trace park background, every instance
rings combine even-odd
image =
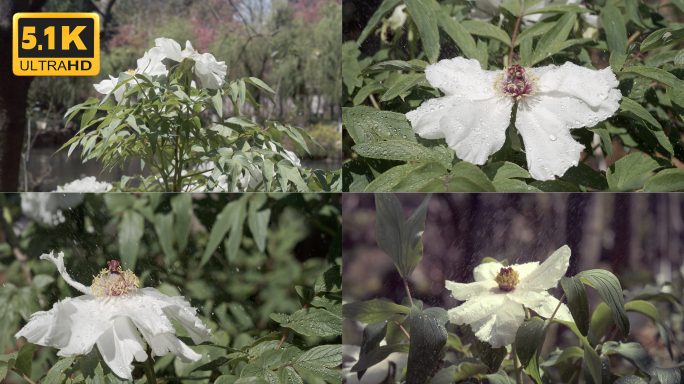
[[[512,264],[546,260],[554,251],[567,244],[572,254],[566,277],[591,269],[606,269],[617,276],[629,299],[648,285],[655,286],[671,282],[664,290],[675,296],[681,306],[684,286],[684,194],[596,194],[589,196],[578,194],[434,194],[429,202],[422,241],[424,256],[408,280],[412,298],[424,301],[425,307],[454,308],[458,303],[445,287],[445,279],[466,284],[473,281],[473,270],[487,256],[500,261],[506,259]],[[392,260],[378,247],[375,236],[376,216],[374,194],[345,193],[342,198],[343,220],[342,248],[343,262],[343,299],[345,303],[384,298],[400,304],[406,295],[402,280]],[[679,350],[672,344],[675,361],[671,359],[663,339],[658,336],[658,328],[650,319],[638,313],[628,312],[632,330],[628,340],[639,342],[661,367],[674,367],[681,357]],[[564,348],[578,343],[576,336],[565,328],[552,325],[545,340],[543,357],[557,347]],[[684,319],[680,311],[669,303],[661,302],[656,305],[661,315],[680,343],[684,342],[682,327]],[[361,324],[349,319],[343,319],[343,344],[360,346],[362,332]],[[424,199],[426,194],[406,193],[396,194],[403,207],[405,220],[409,218]],[[587,289],[591,311],[602,301],[594,289]],[[563,293],[560,285],[549,292],[559,300]],[[621,368],[629,370],[630,364],[622,362]]]
[[[82,163],[77,151],[68,158],[66,150],[54,153],[79,130],[79,118],[64,126],[66,110],[92,96],[103,98],[92,85],[136,66],[136,60],[153,47],[155,38],[164,37],[176,40],[184,47],[188,39],[200,53],[209,52],[228,66],[227,80],[248,77],[257,77],[277,91],[272,104],[264,92],[254,96],[264,108],[260,110],[246,109],[243,113],[259,123],[269,119],[305,128],[326,149],[315,148],[312,156],[303,159],[303,167],[333,171],[341,168],[341,82],[340,78],[341,4],[340,0],[206,0],[48,0],[42,8],[43,12],[95,12],[101,15],[101,71],[97,77],[35,77],[31,83],[28,94],[28,104],[21,162],[19,191],[53,191],[58,186],[86,176],[95,176],[101,181],[119,181],[122,175],[131,175],[139,172],[140,167],[138,159],[122,170],[117,169],[103,173],[101,163],[93,161]],[[225,99],[224,114],[233,114],[231,103]],[[286,148],[293,150],[291,143],[285,143]]]

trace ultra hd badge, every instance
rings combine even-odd
[[[94,13],[16,13],[13,18],[13,73],[18,76],[93,76],[98,74],[100,69],[100,39],[99,16]]]

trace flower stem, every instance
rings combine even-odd
[[[402,325],[396,321],[393,322],[403,331],[408,340],[410,340],[410,336]]]
[[[523,379],[522,368],[517,353],[517,349],[515,343],[513,343],[512,346],[512,359],[514,363],[515,375],[517,384],[521,384],[523,383]]]
[[[564,300],[566,295],[564,293],[561,299],[560,299],[558,304],[548,321],[549,323],[550,324],[562,304],[563,300]]]
[[[520,5],[521,11],[520,9],[520,14],[516,22],[516,23],[511,41],[508,64],[511,65],[515,43],[515,41],[519,27],[521,19],[522,19],[524,12],[524,3],[522,0],[520,1]]]
[[[413,307],[413,303],[412,299],[408,285],[407,280],[406,278],[403,279],[404,285],[404,286],[406,290],[408,296],[409,302],[411,307]]]
[[[27,376],[14,367],[12,367],[11,370],[14,371],[20,375],[26,380],[30,383],[33,384],[37,384]]]
[[[146,364],[144,364],[144,369],[148,384],[157,384],[151,355],[151,348],[148,344],[147,351],[148,358]]]

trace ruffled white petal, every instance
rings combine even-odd
[[[166,57],[161,47],[155,47],[144,53],[143,57],[137,60],[137,68],[136,73],[144,72],[152,76],[164,75],[168,75],[168,71],[162,60]]]
[[[491,293],[493,289],[497,288],[498,286],[493,279],[466,284],[445,280],[445,287],[451,291],[454,298],[458,300],[469,300],[474,297],[485,293]]]
[[[565,105],[572,104],[577,108],[580,104],[580,100],[568,98],[551,98],[547,96],[541,96],[528,102],[520,103],[518,107],[515,125],[522,136],[524,142],[528,167],[532,177],[538,180],[553,180],[556,176],[562,176],[570,167],[578,165],[581,153],[584,147],[573,139],[570,133],[570,129],[588,124],[588,116],[575,115],[574,111],[582,108],[564,109],[563,101],[567,101]]]
[[[490,71],[482,70],[479,61],[472,59],[469,60],[462,57],[455,57],[457,58],[441,60],[434,64],[427,66],[425,70],[426,78],[431,85],[440,89],[448,96],[454,95],[469,100],[480,100],[489,99],[495,96],[495,91],[493,86],[495,77],[502,71]]]
[[[112,77],[114,76],[109,75],[109,79],[102,80],[99,84],[94,84],[95,89],[102,94],[108,94],[115,88],[118,83],[118,78]],[[124,94],[125,90],[125,86],[120,86],[114,93],[115,98],[117,102],[120,102]]]
[[[161,49],[161,53],[165,55],[165,57],[175,61],[180,62],[184,59],[182,52],[181,46],[174,40],[166,38],[156,38],[155,41],[155,45]]]
[[[552,65],[545,67],[531,69],[528,71],[538,77],[537,84],[536,94],[541,95],[547,94],[556,97],[570,96],[581,100],[585,103],[592,107],[596,107],[606,102],[611,96],[610,91],[620,84],[609,67],[598,71],[583,67],[578,66],[570,62],[567,62],[559,67]]]
[[[408,112],[405,116],[411,124],[413,130],[420,136],[427,139],[437,139],[444,138],[444,134],[440,126],[440,120],[447,115],[451,109],[461,99],[454,96],[447,96],[445,97],[430,99],[423,103],[416,109]]]
[[[63,259],[65,253],[61,252],[59,253],[57,258],[53,256],[54,251],[49,254],[44,254],[40,256],[40,259],[44,259],[49,261],[57,267],[58,271],[64,280],[70,285],[81,292],[88,294],[92,293],[90,287],[87,287],[82,284],[75,281],[71,278],[66,270]]]
[[[546,290],[555,287],[566,272],[569,264],[571,249],[566,245],[555,251],[551,256],[525,278],[520,280],[520,283],[516,289],[525,290]]]
[[[499,272],[501,268],[505,267],[499,262],[489,262],[487,263],[483,263],[475,267],[473,272],[474,276],[474,280],[477,282],[484,281],[493,281],[493,280]]]
[[[518,327],[524,322],[525,314],[522,305],[510,300],[506,299],[503,303],[493,315],[484,317],[470,324],[475,336],[479,339],[492,345],[492,347],[497,348],[514,343]],[[504,297],[506,295],[499,295]]]
[[[550,318],[557,306],[558,306],[559,300],[547,293],[548,292],[542,291],[536,305],[529,305],[528,307],[536,312],[541,316],[545,318]],[[561,304],[561,305],[553,318],[560,320],[574,322],[574,320],[566,304]]]
[[[131,381],[133,367],[131,364],[134,358],[138,361],[145,361],[147,356],[144,350],[143,343],[134,325],[128,318],[120,317],[98,338],[97,343],[98,349],[105,362],[116,375]]]
[[[495,313],[500,310],[506,299],[505,295],[490,293],[486,293],[467,301],[459,306],[448,311],[451,322],[455,324],[470,324]]]
[[[225,82],[225,77],[227,70],[227,65],[223,62],[217,62],[214,56],[208,53],[198,55],[200,60],[196,60],[195,73],[199,78],[204,88],[217,89],[221,88]]]
[[[458,158],[479,165],[485,164],[489,157],[501,148],[505,141],[505,133],[510,121],[513,102],[511,98],[500,98],[496,97],[491,99],[475,101],[466,100],[456,103],[440,121],[440,127],[449,146],[454,149]]]

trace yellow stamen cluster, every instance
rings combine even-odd
[[[139,288],[139,279],[132,271],[128,270],[124,271],[118,266],[116,274],[107,269],[103,269],[98,276],[95,276],[91,286],[92,292],[96,297],[111,296],[118,296],[124,294],[129,294],[135,291]]]
[[[518,101],[525,97],[534,96],[537,89],[537,82],[540,79],[517,64],[516,66],[504,68],[504,71],[495,76],[494,85],[495,94],[500,97],[512,97]],[[515,76],[516,74],[518,77],[517,82]]]
[[[495,282],[499,285],[499,289],[503,291],[508,292],[513,291],[519,282],[519,273],[511,267],[507,268],[501,268],[499,272],[495,278],[494,277]]]

